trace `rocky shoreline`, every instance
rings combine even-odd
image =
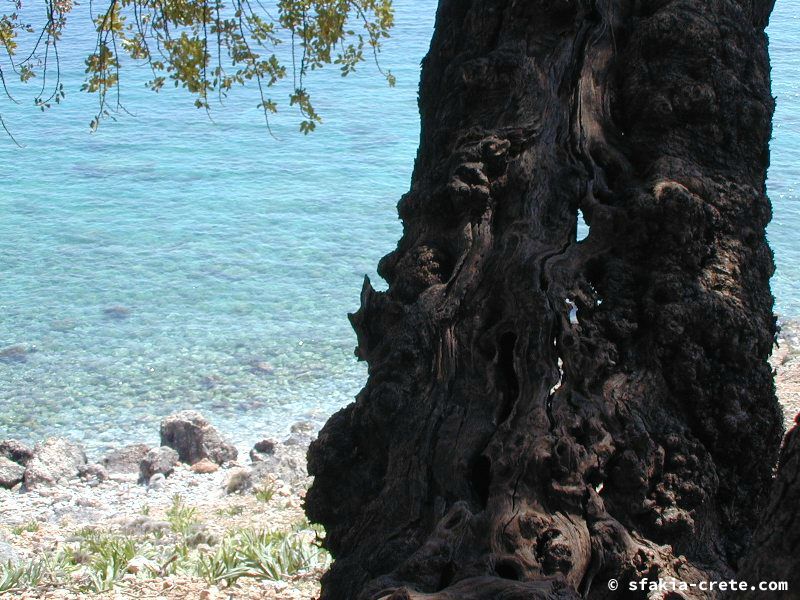
[[[50,438],[32,448],[12,440],[0,441],[0,565],[0,597],[58,599],[91,597],[104,598],[214,598],[307,600],[318,596],[320,578],[331,558],[316,544],[322,532],[307,523],[301,506],[309,482],[304,455],[316,432],[313,423],[297,422],[284,441],[265,439],[255,444],[245,459],[201,414],[187,410],[163,419],[160,429],[161,445],[132,444],[110,451],[96,461],[88,461],[83,447],[63,438]],[[778,393],[789,429],[800,411],[800,322],[783,323],[771,361]],[[111,571],[103,558],[106,545],[127,548]],[[250,551],[275,562],[274,569],[258,570],[248,558]],[[17,573],[19,581],[9,584],[9,575]]]
[[[113,450],[95,462],[88,462],[81,446],[62,438],[51,438],[31,448],[12,440],[0,441],[0,564],[0,597],[29,598],[133,597],[174,598],[272,598],[303,599],[317,597],[319,576],[328,564],[328,555],[315,544],[320,532],[306,523],[301,504],[309,481],[305,468],[305,453],[314,433],[311,423],[297,422],[285,441],[265,440],[257,443],[245,460],[199,413],[188,411],[169,416],[161,422],[161,447],[134,444]],[[235,552],[237,545],[258,553],[261,563]]]
[[[777,395],[784,411],[785,425],[787,432],[795,423],[795,419],[800,411],[800,321],[781,322],[777,345],[774,349],[770,360],[774,370]]]

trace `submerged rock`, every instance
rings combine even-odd
[[[79,467],[86,464],[86,457],[83,447],[65,438],[50,438],[34,446],[33,455],[26,467],[24,475],[24,484],[26,489],[30,490],[37,487],[53,485],[64,480],[68,480],[77,476],[79,471]]]
[[[26,466],[33,456],[33,450],[28,446],[16,440],[9,439],[0,441],[0,457],[4,457],[22,466]]]
[[[159,474],[166,476],[172,473],[179,459],[178,453],[172,448],[166,446],[162,446],[148,451],[144,458],[140,462],[140,482],[149,484],[154,475]]]
[[[145,444],[133,444],[112,450],[101,459],[101,463],[110,474],[138,474],[140,471],[140,464],[151,449],[149,445]]]
[[[23,363],[27,362],[28,352],[24,346],[19,345],[15,345],[0,349],[0,363],[5,363],[9,364],[14,363]]]
[[[51,328],[56,331],[62,332],[66,332],[74,330],[77,326],[77,321],[70,319],[62,319],[51,322]]]
[[[207,375],[200,378],[200,384],[204,389],[208,390],[216,388],[220,384],[222,383],[222,378],[216,375]]]
[[[183,411],[166,417],[161,423],[160,432],[162,445],[174,448],[178,453],[180,461],[189,464],[194,464],[205,458],[210,460],[217,464],[236,460],[238,453],[235,447],[230,443],[222,438],[218,431],[199,413],[195,411]]]
[[[251,369],[254,373],[259,374],[266,375],[270,375],[274,374],[274,367],[269,363],[265,361],[259,360],[254,360],[250,362]]]
[[[0,456],[0,487],[10,489],[22,482],[25,469],[23,466],[3,456]]]

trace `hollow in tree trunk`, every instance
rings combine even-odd
[[[628,583],[661,577],[692,583],[733,577],[739,567],[767,498],[783,423],[767,362],[776,331],[768,282],[774,268],[764,232],[771,215],[765,187],[772,108],[765,29],[772,2],[754,0],[441,0],[420,87],[421,139],[410,191],[398,203],[405,230],[396,250],[380,261],[379,272],[389,283],[388,292],[377,292],[365,281],[359,311],[350,317],[358,336],[357,355],[369,364],[369,380],[353,404],[333,415],[308,453],[315,481],[306,498],[309,518],[324,525],[335,563],[323,580],[322,599],[646,597],[647,591],[629,592]],[[576,239],[581,214],[590,228],[586,239]]]

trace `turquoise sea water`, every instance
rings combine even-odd
[[[160,416],[194,406],[242,444],[284,432],[292,421],[308,417],[318,420],[350,401],[363,384],[367,371],[353,358],[354,337],[345,315],[356,308],[363,274],[372,276],[378,259],[393,248],[401,232],[394,205],[407,189],[418,139],[416,96],[419,67],[432,31],[436,0],[397,0],[397,25],[381,59],[399,78],[393,90],[368,64],[346,81],[333,70],[315,74],[309,84],[326,124],[308,138],[295,133],[298,119],[295,114],[273,120],[277,141],[266,134],[253,95],[240,91],[214,112],[214,124],[193,108],[188,97],[170,90],[156,98],[141,85],[148,75],[134,67],[123,84],[123,103],[132,114],[104,124],[95,135],[87,132],[95,100],[77,91],[83,79],[82,59],[91,49],[90,35],[76,36],[61,49],[62,73],[68,93],[65,104],[41,115],[29,106],[0,105],[0,111],[24,149],[0,139],[3,190],[0,205],[0,348],[18,344],[28,349],[27,361],[0,362],[0,438],[12,436],[32,441],[54,433],[71,435],[94,449],[129,441],[155,441]],[[781,315],[800,316],[800,258],[798,186],[800,175],[800,19],[800,0],[779,0],[770,28],[775,96],[778,101],[769,185],[776,212],[769,233],[779,267],[773,282]],[[123,319],[106,314],[106,308],[125,307]]]

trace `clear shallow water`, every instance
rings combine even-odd
[[[416,96],[420,60],[428,47],[436,0],[396,1],[397,25],[381,59],[398,76],[398,86],[391,90],[369,64],[344,82],[335,71],[316,73],[310,85],[326,124],[307,139],[296,133],[296,114],[273,120],[277,141],[267,136],[253,96],[240,91],[208,121],[183,94],[169,91],[156,98],[139,84],[148,76],[133,69],[123,87],[125,107],[137,116],[105,123],[95,135],[87,133],[95,100],[77,91],[83,78],[82,58],[91,49],[76,44],[62,48],[62,69],[68,90],[67,103],[46,113],[0,104],[3,116],[25,148],[0,140],[0,167],[4,184],[0,202],[0,348],[16,344],[31,348],[25,363],[0,363],[0,438],[13,436],[32,441],[53,433],[68,434],[95,449],[127,441],[155,441],[160,417],[181,408],[197,408],[241,444],[284,432],[294,419],[321,418],[353,399],[367,375],[352,355],[355,339],[345,315],[356,308],[363,274],[372,276],[379,257],[393,248],[401,232],[394,205],[407,188],[418,139]],[[800,316],[798,175],[800,171],[800,57],[794,49],[800,32],[799,0],[779,0],[771,25],[774,91],[779,100],[769,184],[776,215],[769,232],[779,267],[773,282],[780,314]],[[125,319],[109,318],[103,310],[120,305],[131,311]],[[260,362],[270,363],[272,374],[252,368]]]

